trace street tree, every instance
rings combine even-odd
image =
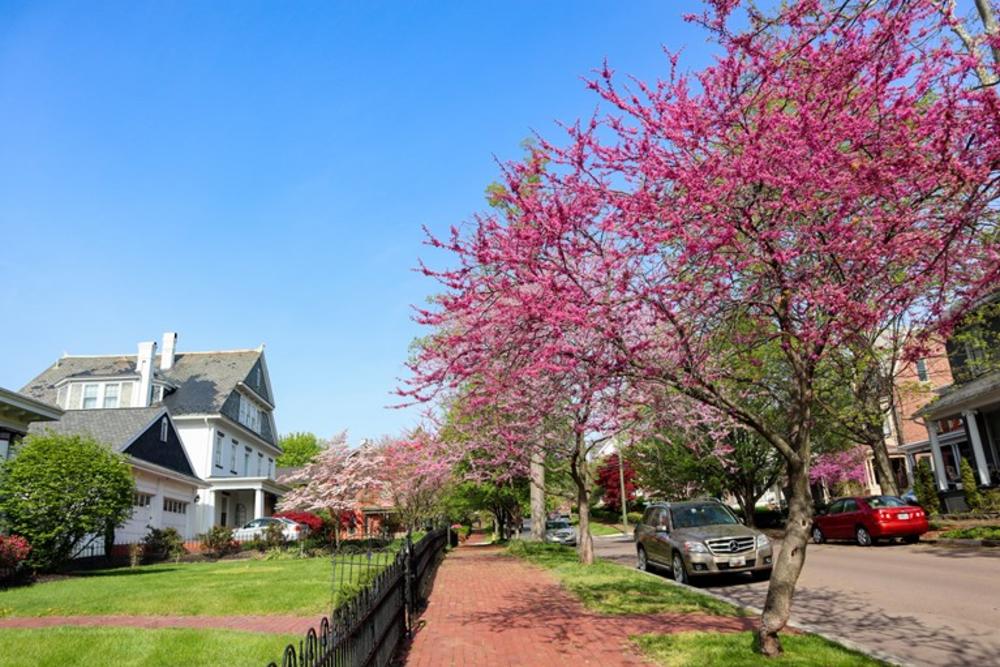
[[[323,448],[319,439],[315,434],[307,432],[295,432],[281,436],[279,443],[283,453],[276,459],[276,466],[281,467],[297,467],[305,465],[321,452]]]
[[[775,564],[757,640],[762,653],[776,656],[805,554],[812,507],[808,475],[821,408],[833,356],[844,353],[859,334],[901,317],[923,336],[939,335],[1000,277],[1000,250],[984,239],[994,238],[1000,143],[1000,105],[993,87],[972,87],[976,63],[938,36],[946,29],[936,4],[928,1],[869,3],[855,16],[816,1],[783,6],[777,18],[765,18],[738,2],[718,0],[698,19],[723,50],[716,64],[689,78],[672,56],[670,77],[649,86],[639,80],[623,88],[607,66],[591,84],[610,112],[570,126],[566,146],[540,140],[535,159],[507,166],[508,213],[480,216],[469,233],[454,229],[449,239],[431,241],[459,258],[459,268],[434,273],[448,293],[417,319],[450,332],[417,369],[419,389],[481,375],[489,397],[506,396],[535,424],[547,413],[565,416],[578,443],[622,429],[636,412],[625,398],[671,390],[717,412],[770,445],[784,461],[790,500],[785,542]],[[784,383],[759,382],[760,369],[773,360],[775,344],[786,372]],[[736,9],[747,12],[746,29],[731,30]]]

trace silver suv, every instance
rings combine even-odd
[[[667,567],[679,583],[689,583],[691,577],[733,572],[751,572],[755,580],[765,580],[770,577],[772,566],[772,545],[765,534],[743,525],[725,505],[713,500],[670,503],[655,503],[650,505],[634,531],[639,569],[644,570],[657,566]]]

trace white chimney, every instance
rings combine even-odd
[[[176,347],[176,343],[178,335],[176,332],[164,332],[162,339],[161,357],[160,364],[160,369],[164,371],[170,370],[174,364]]]
[[[138,393],[134,403],[135,407],[149,407],[152,384],[151,383],[153,372],[153,363],[156,347],[155,341],[139,342],[136,365],[140,378]]]

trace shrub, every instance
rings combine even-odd
[[[135,487],[130,468],[124,457],[90,437],[48,433],[26,437],[14,457],[0,468],[0,513],[8,530],[27,539],[32,547],[28,562],[35,569],[51,569],[68,560],[84,540],[123,523],[131,515]]]
[[[218,558],[228,554],[236,552],[240,550],[240,546],[233,538],[233,533],[231,529],[221,526],[215,526],[207,532],[199,536],[202,543],[202,550],[207,555]]]
[[[260,541],[262,546],[266,550],[279,549],[287,545],[288,541],[284,532],[284,525],[278,522],[268,524]]]
[[[960,473],[964,495],[968,506],[971,511],[975,512],[980,510],[982,505],[982,495],[979,490],[973,471],[966,458],[960,458]]]
[[[288,511],[272,515],[277,518],[287,518],[296,522],[307,526],[311,533],[322,531],[324,524],[324,519],[320,516],[311,512],[293,511]]]
[[[627,512],[627,518],[631,526],[640,523],[642,519],[643,514],[639,512]]]
[[[915,478],[915,491],[919,505],[925,509],[929,514],[938,514],[940,509],[940,502],[934,478],[934,475],[929,462],[927,459],[923,459],[916,465]]]
[[[975,526],[966,528],[950,530],[942,533],[941,537],[948,538],[971,539],[981,539],[1000,540],[1000,526]]]
[[[142,561],[144,553],[144,547],[142,543],[134,543],[129,545],[129,559],[130,567],[134,569],[140,565]]]
[[[172,559],[176,561],[186,553],[183,539],[177,530],[172,527],[161,529],[149,527],[149,531],[142,541],[144,557],[150,560],[159,560]]]
[[[980,492],[982,497],[980,510],[984,512],[996,513],[1000,513],[1000,489],[992,489],[984,492]]]
[[[12,535],[8,536],[0,535],[0,569],[15,569],[23,562],[27,559],[31,551],[31,547],[28,541],[23,537],[19,535]]]

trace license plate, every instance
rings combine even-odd
[[[906,520],[910,518],[910,514],[908,513],[900,513],[896,516],[901,520]]]
[[[729,563],[730,567],[741,567],[745,566],[746,562],[745,557],[735,557],[729,559]]]

